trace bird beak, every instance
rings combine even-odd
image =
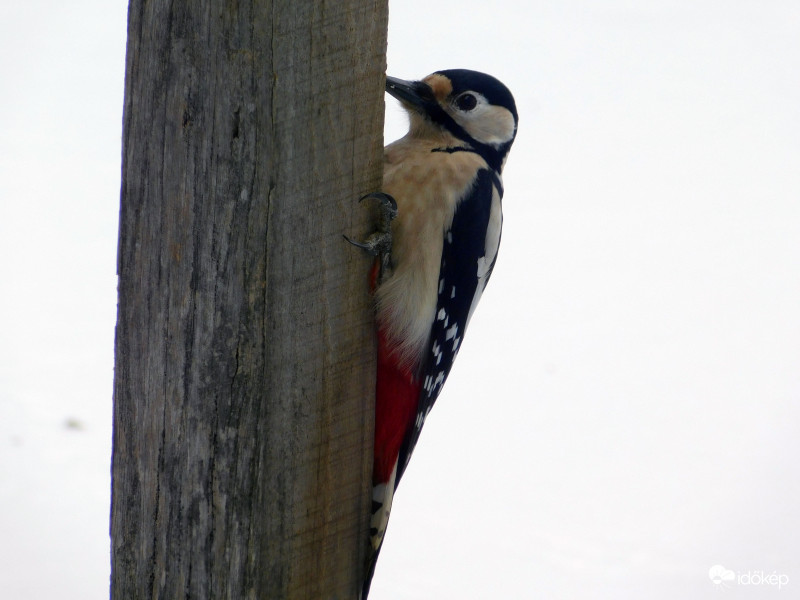
[[[386,80],[386,91],[391,95],[399,100],[403,103],[424,112],[427,104],[436,103],[432,88],[422,81],[408,81],[393,77],[387,75]]]

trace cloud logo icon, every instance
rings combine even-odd
[[[714,565],[709,570],[709,577],[715,585],[724,585],[735,578],[735,573],[731,570],[727,569],[721,565]]]

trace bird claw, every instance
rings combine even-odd
[[[390,254],[391,250],[392,235],[391,230],[391,222],[396,218],[398,211],[396,200],[391,195],[381,192],[375,192],[366,195],[360,198],[359,202],[369,199],[374,199],[379,201],[379,220],[375,231],[371,234],[362,242],[354,240],[346,235],[343,236],[346,241],[355,246],[365,251],[372,256],[386,255]]]
[[[381,192],[373,192],[360,198],[359,203],[369,198],[379,201],[379,217],[376,231],[371,234],[362,242],[356,241],[345,235],[343,236],[346,241],[373,256],[379,257],[380,263],[380,270],[378,278],[380,282],[390,266],[392,242],[391,223],[396,217],[398,213],[397,203],[391,195]]]
[[[381,238],[381,234],[377,233],[373,233],[363,242],[359,242],[343,234],[343,238],[350,244],[363,250],[372,256],[377,256],[380,252],[380,248],[385,244]]]
[[[366,194],[359,199],[359,203],[367,199],[374,199],[379,201],[381,206],[381,214],[382,220],[385,219],[390,222],[397,216],[398,210],[397,204],[394,198],[390,195],[383,192],[372,192],[374,193]]]

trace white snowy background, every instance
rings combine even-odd
[[[463,67],[490,72],[508,84],[517,99],[521,128],[505,172],[505,225],[499,261],[444,392],[429,420],[398,494],[371,596],[375,600],[476,599],[675,599],[800,597],[800,104],[800,4],[792,0],[703,0],[492,2],[392,2],[387,72],[403,78],[419,78],[436,69]],[[0,598],[92,600],[108,596],[111,402],[126,2],[90,0],[69,3],[35,0],[0,5]],[[387,98],[387,142],[403,134],[404,118],[397,103]],[[715,564],[729,573],[718,585],[708,575]],[[782,579],[782,590],[758,575]]]

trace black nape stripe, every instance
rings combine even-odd
[[[478,154],[474,149],[463,146],[457,146],[453,147],[435,148],[430,152],[444,152],[449,153],[462,152],[470,152]]]

